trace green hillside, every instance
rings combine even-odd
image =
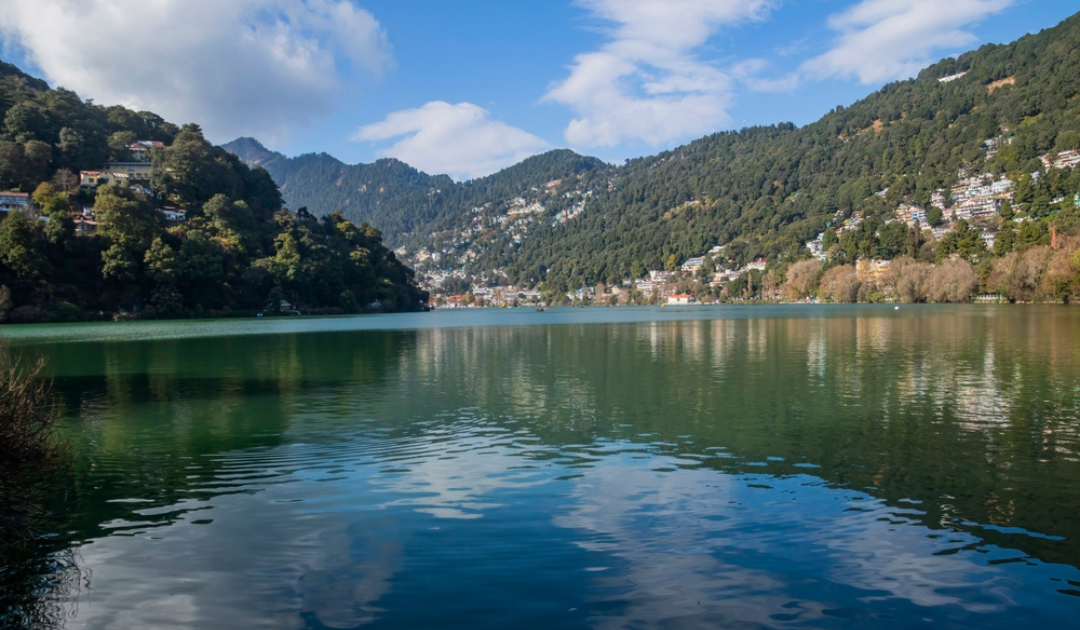
[[[306,312],[358,312],[362,310],[417,310],[428,296],[416,286],[414,274],[383,244],[381,233],[367,225],[355,225],[334,213],[319,219],[304,210],[285,211],[279,190],[264,168],[247,166],[235,156],[207,142],[197,124],[177,126],[152,113],[97,105],[67,90],[53,88],[0,61],[0,192],[5,200],[0,222],[0,322],[59,321],[82,319],[207,316],[256,311],[302,310]]]
[[[713,245],[728,245],[727,255],[743,263],[761,255],[779,263],[809,256],[805,244],[832,222],[858,212],[866,218],[864,233],[871,236],[856,244],[854,255],[898,255],[882,251],[873,237],[902,202],[927,207],[934,191],[951,187],[961,172],[1007,174],[1019,182],[1025,174],[1045,171],[1038,156],[1080,147],[1080,17],[1074,16],[1057,27],[1007,45],[989,46],[928,68],[917,79],[893,83],[849,108],[839,108],[802,129],[786,124],[712,135],[663,154],[637,160],[601,175],[614,180],[610,191],[594,182],[598,194],[577,221],[563,225],[539,225],[506,268],[510,281],[542,275],[550,283],[564,288],[620,280],[673,257],[680,261],[706,252]],[[1052,213],[1051,199],[1080,191],[1078,173],[1062,172],[1042,179],[1017,210],[1038,219]],[[990,159],[985,142],[1000,137],[1010,142]],[[477,265],[500,264],[503,259],[497,255],[479,257]],[[946,83],[938,79],[966,71],[966,75]]]

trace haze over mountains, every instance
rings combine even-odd
[[[393,159],[349,166],[323,153],[287,158],[245,138],[224,146],[244,160],[265,167],[281,187],[287,204],[321,214],[339,209],[352,221],[369,221],[426,272],[454,272],[476,280],[569,287],[619,281],[726,244],[731,259],[742,262],[762,257],[779,263],[809,256],[805,245],[829,225],[857,214],[877,226],[886,223],[902,205],[927,208],[935,192],[949,188],[965,175],[979,173],[1018,177],[1045,169],[1038,158],[1051,152],[1080,149],[1080,17],[1074,16],[1057,26],[1006,45],[990,45],[929,67],[915,79],[892,83],[848,108],[838,107],[814,124],[799,128],[787,123],[714,134],[675,149],[613,166],[563,150],[542,154],[488,177],[457,184],[445,176],[429,176]],[[1017,209],[1038,219],[1056,209],[1028,205]],[[988,151],[989,143],[1002,142],[1003,150]]]

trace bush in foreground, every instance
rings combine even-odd
[[[67,451],[55,432],[57,412],[51,401],[49,383],[41,377],[45,359],[28,363],[12,356],[8,348],[0,346],[0,543],[8,544],[33,538],[35,527],[51,515],[46,499],[49,486],[61,476],[67,466]]]

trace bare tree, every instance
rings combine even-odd
[[[78,177],[70,170],[66,168],[60,168],[54,175],[51,181],[52,185],[58,190],[68,195],[78,189],[80,182]]]
[[[821,278],[819,289],[819,296],[824,300],[830,299],[835,302],[842,303],[853,303],[857,301],[861,284],[858,279],[856,269],[850,265],[841,265],[827,270]]]
[[[761,295],[763,299],[775,299],[779,290],[779,286],[776,273],[774,269],[769,269],[767,273],[762,277]]]
[[[970,302],[974,296],[978,286],[978,277],[970,263],[958,256],[952,256],[934,269],[930,274],[927,283],[927,296],[930,301],[941,303],[951,303]]]
[[[786,281],[781,289],[785,297],[792,300],[797,300],[809,296],[813,291],[815,280],[823,265],[818,259],[810,259],[794,263],[788,268]]]
[[[904,302],[911,303],[925,302],[927,300],[926,285],[932,269],[928,263],[918,262],[909,257],[901,257],[892,261],[889,267],[883,274],[879,282],[884,293]]]
[[[1040,295],[1040,287],[1043,272],[1051,253],[1049,247],[1037,246],[1028,249],[1022,253],[1012,253],[1000,260],[1001,266],[1000,270],[995,266],[995,272],[1000,272],[1000,292],[1012,301],[1030,301]]]

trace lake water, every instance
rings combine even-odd
[[[10,559],[0,572],[0,627],[28,622],[72,628],[963,628],[1074,627],[1080,611],[1080,309],[1071,306],[781,307],[449,311],[399,316],[6,327],[0,333],[19,351],[46,355],[76,456],[67,520],[48,555]]]

